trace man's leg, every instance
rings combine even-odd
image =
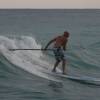
[[[56,72],[56,68],[60,62],[58,59],[54,65],[54,67],[52,71],[52,72]]]
[[[66,74],[66,60],[63,60],[62,62],[62,66],[63,74]]]

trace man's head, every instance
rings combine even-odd
[[[69,32],[65,31],[63,35],[63,36],[68,37],[69,37]]]

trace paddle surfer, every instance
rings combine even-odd
[[[66,74],[65,68],[66,64],[66,59],[64,53],[64,52],[66,49],[67,41],[68,43],[69,32],[65,31],[63,35],[59,36],[58,36],[50,41],[48,43],[45,47],[44,49],[47,50],[48,46],[52,43],[54,43],[53,50],[55,56],[56,62],[54,65],[54,67],[52,71],[55,72],[56,72],[56,68],[62,60],[62,66],[63,74]]]

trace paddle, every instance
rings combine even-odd
[[[23,50],[40,50],[45,51],[45,49],[10,49],[8,50],[12,51]],[[52,50],[54,49],[46,49],[47,50],[53,51]]]

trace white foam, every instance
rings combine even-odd
[[[29,72],[30,73],[34,74],[41,77],[46,78],[50,80],[58,81],[57,79],[52,76],[49,76],[42,72],[42,70],[44,70],[52,65],[49,64],[49,63],[41,59],[40,57],[43,56],[42,52],[40,51],[30,51],[32,50],[28,51],[9,51],[9,49],[20,48],[20,49],[24,48],[28,48],[39,49],[41,48],[41,45],[36,43],[35,39],[31,37],[25,36],[23,36],[18,39],[11,39],[7,37],[1,36],[0,37],[0,51],[10,62],[19,67]]]

